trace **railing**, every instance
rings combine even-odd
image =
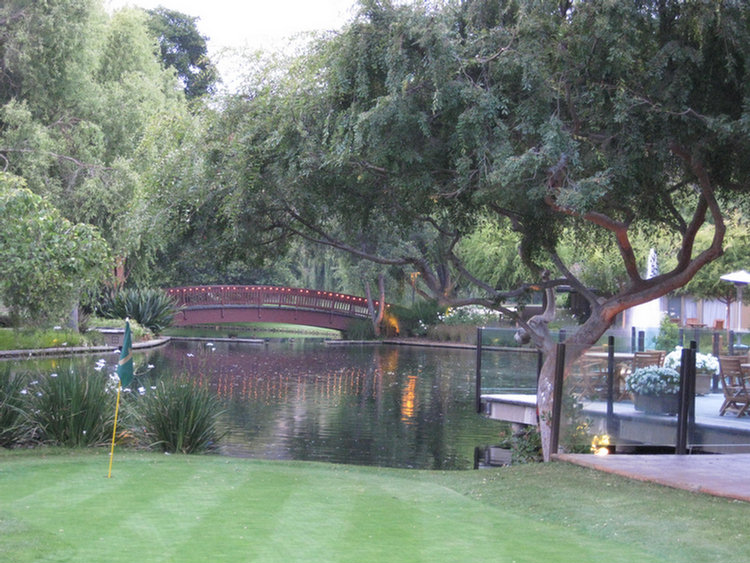
[[[183,308],[197,308],[235,306],[249,306],[267,308],[275,307],[338,313],[344,315],[361,318],[369,318],[368,302],[365,298],[327,291],[273,286],[249,285],[217,285],[215,286],[198,286],[171,288],[166,290],[169,295],[175,298],[177,305]],[[372,304],[376,309],[380,302],[376,301]]]

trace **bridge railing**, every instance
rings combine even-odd
[[[245,285],[217,285],[213,286],[196,286],[172,288],[166,290],[176,301],[181,308],[201,307],[248,306],[267,308],[277,307],[330,312],[356,317],[369,318],[369,312],[366,298],[327,291],[275,286]],[[373,306],[378,307],[377,300]]]

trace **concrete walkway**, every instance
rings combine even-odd
[[[558,454],[555,459],[637,480],[655,483],[680,489],[750,502],[750,454],[698,455],[617,455],[599,456],[583,454]]]

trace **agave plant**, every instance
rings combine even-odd
[[[132,318],[155,334],[160,334],[163,330],[171,325],[178,308],[174,299],[163,291],[156,289],[130,289],[121,291],[110,297],[105,297],[98,306],[98,313],[105,318],[117,318],[121,319]]]

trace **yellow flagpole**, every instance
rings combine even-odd
[[[111,474],[113,459],[116,435],[117,423],[118,419],[120,398],[121,386],[121,382],[118,377],[118,384],[115,415],[110,454],[109,461],[109,468],[107,478],[111,478]]]

